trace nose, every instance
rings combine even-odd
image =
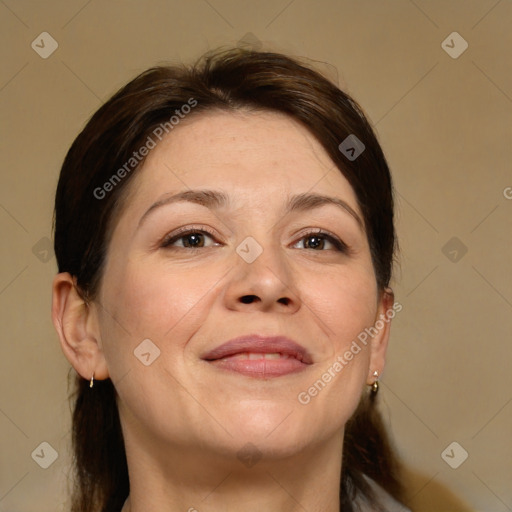
[[[230,279],[226,287],[224,298],[227,309],[242,311],[273,311],[281,313],[295,313],[300,307],[300,301],[292,269],[286,260],[286,256],[280,248],[273,248],[267,247],[253,262],[247,262],[237,254],[233,255],[236,259],[233,271],[229,273]]]

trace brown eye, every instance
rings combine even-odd
[[[206,242],[208,239],[214,242],[213,235],[205,231],[196,229],[194,230],[190,230],[176,234],[169,235],[162,243],[161,247],[166,248],[174,248],[193,249],[206,247],[210,247],[214,245],[220,245],[215,242],[211,244],[207,245]]]
[[[304,238],[308,242],[304,244],[305,248],[312,249],[323,249],[325,245],[325,240],[322,236],[312,235]]]
[[[297,247],[297,245],[302,244],[302,247],[298,247],[299,248],[314,250],[321,252],[325,250],[333,250],[343,252],[347,252],[347,247],[345,243],[338,239],[338,238],[323,232],[305,234],[294,247]]]
[[[182,238],[184,247],[203,247],[204,245],[204,235],[201,233],[191,233],[181,237]]]

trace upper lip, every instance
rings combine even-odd
[[[241,353],[279,353],[289,355],[306,364],[312,364],[312,358],[308,351],[302,346],[291,339],[284,336],[264,336],[253,334],[241,336],[230,340],[224,343],[203,355],[201,359],[208,360],[215,360]]]

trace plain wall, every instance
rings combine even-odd
[[[151,65],[190,60],[219,45],[246,44],[305,57],[359,101],[374,124],[392,170],[397,192],[397,223],[401,252],[393,287],[403,309],[394,319],[388,361],[381,387],[382,407],[399,451],[409,467],[408,488],[413,509],[424,512],[473,510],[489,512],[512,510],[512,389],[510,382],[512,351],[512,166],[512,5],[511,1],[370,0],[333,1],[280,0],[246,1],[224,0],[157,1],[50,1],[6,0],[0,3],[0,90],[2,161],[0,197],[0,312],[3,328],[0,349],[0,512],[53,512],[66,509],[70,417],[67,382],[70,366],[62,354],[50,317],[51,283],[57,268],[50,241],[54,192],[64,154],[91,114],[124,83]],[[40,467],[30,455],[45,441],[58,452],[58,458],[47,470]],[[58,49],[45,60],[30,46],[44,30],[58,42]],[[440,455],[455,440],[469,455],[457,469],[452,469]],[[441,45],[446,38],[452,52],[462,49],[462,41],[448,36],[456,30],[469,46],[458,58],[452,58]],[[458,446],[448,453],[456,463],[463,452]]]

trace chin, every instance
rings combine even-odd
[[[281,457],[291,455],[312,441],[311,436],[318,440],[320,432],[316,433],[315,426],[311,423],[314,418],[302,416],[295,406],[268,401],[252,401],[245,407],[241,406],[235,415],[230,415],[228,430],[233,434],[236,446],[243,446],[250,443],[262,451],[268,452],[269,455]]]

